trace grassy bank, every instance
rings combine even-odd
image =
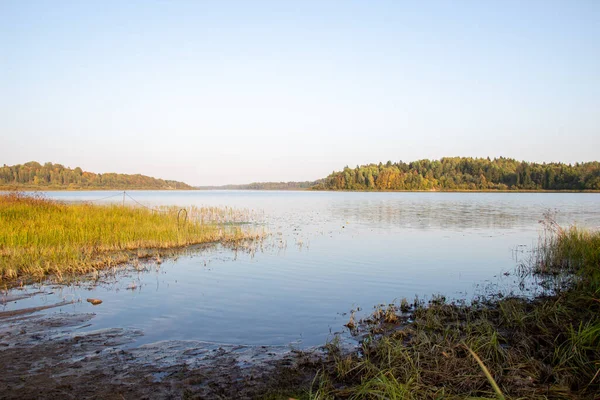
[[[162,208],[159,212],[142,207],[125,207],[117,205],[67,204],[16,193],[0,196],[0,283],[19,279],[38,279],[51,274],[59,278],[65,275],[84,274],[97,269],[129,261],[132,257],[159,254],[161,249],[173,249],[195,244],[215,242],[235,242],[256,237],[256,235],[242,230],[230,222],[243,221],[244,215],[232,209],[202,208],[192,208],[180,213],[178,208]]]
[[[590,232],[575,228],[563,229],[550,221],[528,272],[536,275],[552,289],[552,294],[534,299],[512,298],[477,302],[473,304],[448,304],[442,297],[425,304],[418,301],[410,305],[406,302],[376,311],[369,319],[356,324],[365,336],[360,349],[349,353],[342,350],[335,341],[327,345],[327,359],[310,367],[314,378],[309,386],[285,387],[285,382],[279,382],[277,391],[272,394],[272,398],[284,398],[292,394],[299,398],[322,399],[445,399],[479,398],[520,399],[600,399],[600,232]],[[290,370],[280,376],[293,376]]]

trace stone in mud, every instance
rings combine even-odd
[[[93,298],[88,298],[87,301],[88,302],[95,306],[96,305],[98,305],[102,303],[102,300]]]

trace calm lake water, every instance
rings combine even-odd
[[[271,233],[261,250],[251,254],[219,248],[212,248],[149,268],[146,272],[130,272],[119,277],[116,282],[93,287],[89,285],[41,288],[54,293],[4,305],[5,310],[74,299],[82,302],[45,312],[92,312],[96,314],[87,330],[114,327],[141,329],[144,334],[136,344],[168,340],[196,340],[230,344],[275,345],[306,347],[324,344],[334,333],[343,331],[350,310],[360,307],[363,313],[371,312],[375,305],[419,297],[426,299],[433,294],[442,294],[449,298],[469,298],[490,288],[510,290],[512,280],[503,275],[529,256],[528,249],[535,245],[541,230],[539,221],[547,210],[555,212],[558,223],[600,227],[600,194],[542,193],[368,193],[233,191],[132,191],[131,196],[144,205],[226,206],[252,210],[256,226]],[[120,192],[51,192],[48,197],[63,200],[94,200]],[[84,301],[90,297],[101,298],[103,303],[95,307]],[[116,196],[100,202],[122,202],[122,197]]]

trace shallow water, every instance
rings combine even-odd
[[[544,212],[551,210],[560,224],[600,227],[600,194],[548,193],[362,193],[239,191],[131,191],[129,195],[144,205],[227,206],[252,210],[256,226],[271,233],[261,249],[251,254],[218,247],[199,251],[159,265],[149,264],[145,272],[127,271],[114,282],[96,286],[85,284],[66,287],[43,286],[29,287],[15,293],[39,291],[52,292],[0,306],[4,310],[55,303],[65,299],[79,302],[43,312],[93,312],[97,314],[82,330],[116,327],[138,329],[144,332],[135,345],[163,340],[196,340],[228,344],[293,346],[302,348],[323,344],[333,333],[343,331],[350,310],[360,308],[367,314],[378,304],[439,294],[452,298],[469,298],[486,290],[511,290],[513,280],[504,277],[529,256],[527,250],[537,243]],[[123,202],[122,192],[50,192],[48,197],[69,201],[92,200],[116,195],[98,202]],[[84,300],[91,297],[102,299],[102,305],[93,306]],[[134,204],[127,196],[126,203]]]

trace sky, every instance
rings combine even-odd
[[[94,172],[138,173],[202,186],[269,181],[299,181],[319,179],[348,165],[455,156],[482,157],[507,157],[536,162],[580,162],[600,159],[600,0],[526,1],[328,1],[214,1],[142,0],[118,1],[0,0],[0,165],[49,161]]]

